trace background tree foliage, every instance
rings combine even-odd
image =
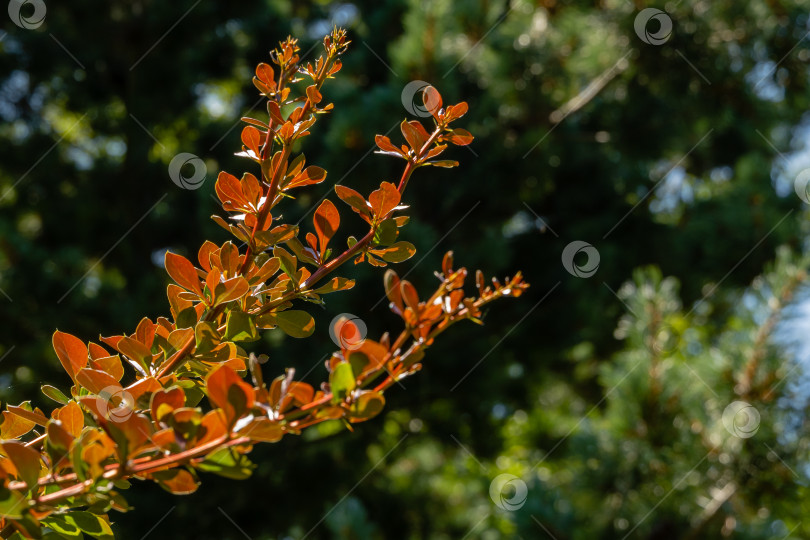
[[[225,3],[114,0],[49,5],[44,25],[27,31],[5,19],[0,47],[0,345],[2,400],[38,399],[40,383],[66,383],[49,343],[54,327],[82,336],[109,335],[166,312],[164,271],[143,271],[144,261],[198,245],[201,238],[225,238],[214,223],[213,177],[219,169],[239,169],[231,150],[240,144],[237,120],[256,102],[249,71],[288,32],[303,36],[304,52],[334,23],[348,26],[355,45],[330,96],[344,114],[325,120],[328,136],[305,146],[331,172],[330,180],[287,207],[297,222],[337,180],[363,192],[396,175],[394,160],[372,154],[374,133],[395,128],[405,115],[402,91],[414,79],[437,85],[448,102],[469,101],[468,128],[477,135],[454,177],[428,170],[409,188],[415,201],[409,236],[423,255],[401,267],[418,286],[429,286],[444,249],[452,244],[466,265],[508,275],[521,268],[533,286],[521,302],[497,306],[487,319],[487,332],[465,326],[435,348],[425,374],[389,396],[388,411],[352,434],[319,432],[317,444],[295,439],[255,450],[256,473],[241,483],[210,477],[193,496],[178,499],[148,484],[132,487],[135,511],[117,518],[120,537],[277,538],[509,537],[604,538],[808,537],[807,455],[806,302],[806,206],[794,191],[793,180],[807,165],[807,120],[810,47],[808,10],[799,0],[652,3],[674,23],[669,39],[659,46],[643,42],[633,25],[646,3],[614,0],[604,2],[399,0],[349,3],[276,1]],[[279,340],[265,343],[270,358],[305,373],[333,349],[331,342]],[[323,337],[333,316],[350,311],[367,322],[371,336],[392,321],[382,300],[337,298],[316,319]],[[179,151],[203,157],[210,175],[200,190],[181,190],[168,179],[167,165]],[[601,255],[598,271],[590,278],[573,277],[560,262],[564,247],[576,239],[591,243]],[[491,481],[503,472],[518,476],[528,488],[524,505],[514,511],[501,510],[490,496]],[[734,436],[722,416],[735,400],[750,403],[760,416],[757,431]],[[370,270],[358,266],[357,279],[374,280]]]

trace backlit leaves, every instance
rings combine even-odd
[[[348,204],[352,209],[363,217],[367,222],[371,223],[372,211],[370,206],[366,201],[357,191],[342,185],[336,185],[335,190],[339,198]]]
[[[395,186],[389,182],[383,182],[378,189],[371,193],[369,197],[369,203],[372,211],[376,219],[380,220],[387,216],[400,202],[401,195]]]
[[[254,156],[258,156],[260,152],[260,147],[262,143],[262,136],[258,129],[252,126],[246,126],[241,133],[241,139],[246,148],[253,153]]]
[[[350,363],[344,362],[336,365],[330,374],[329,382],[332,395],[332,403],[336,404],[346,399],[356,386],[356,382]]]
[[[371,250],[369,252],[382,258],[384,261],[392,263],[397,263],[405,261],[411,258],[416,252],[415,246],[407,241],[399,241],[386,248]]]
[[[439,112],[442,106],[442,97],[435,87],[429,85],[423,88],[422,95],[423,103],[426,110],[431,113],[434,118],[439,119]]]
[[[518,296],[526,286],[520,275],[487,288],[478,280],[478,297],[465,298],[462,288],[466,272],[445,259],[440,287],[422,303],[414,287],[391,272],[385,274],[385,291],[393,311],[403,320],[404,330],[398,338],[386,334],[377,341],[365,337],[365,328],[343,316],[332,328],[339,350],[327,361],[328,381],[319,385],[294,380],[295,370],[268,362],[268,354],[246,351],[241,345],[252,341],[261,350],[261,330],[277,329],[293,338],[311,337],[316,319],[298,306],[303,301],[324,305],[323,295],[353,288],[356,281],[332,273],[351,259],[381,267],[413,257],[415,246],[397,238],[408,217],[394,214],[408,208],[400,203],[409,177],[420,166],[452,167],[456,161],[436,159],[451,145],[470,144],[470,132],[448,125],[468,112],[466,103],[444,107],[437,89],[426,86],[421,97],[433,117],[431,132],[418,120],[405,120],[400,127],[406,145],[396,146],[386,135],[374,137],[380,152],[408,161],[398,185],[385,181],[367,197],[346,186],[335,185],[336,195],[370,226],[366,233],[345,240],[348,247],[333,256],[341,216],[332,201],[323,200],[313,214],[313,231],[299,238],[299,226],[283,222],[275,206],[291,197],[290,190],[323,182],[328,174],[295,151],[321,114],[333,107],[324,105],[323,83],[341,69],[339,57],[348,43],[345,32],[337,29],[324,40],[325,55],[301,66],[297,41],[288,37],[272,55],[274,66],[259,63],[252,82],[267,99],[265,118],[243,118],[241,155],[252,159],[254,170],[237,177],[221,171],[213,188],[227,216],[214,216],[214,220],[237,239],[219,245],[207,240],[196,253],[196,262],[167,251],[163,262],[172,282],[167,288],[171,317],[143,318],[133,333],[100,338],[104,346],[58,331],[53,336],[53,349],[74,384],[68,393],[45,384],[41,392],[58,404],[49,417],[27,403],[5,406],[0,427],[0,530],[25,529],[27,537],[112,538],[105,510],[129,508],[119,492],[132,478],[151,479],[173,494],[193,493],[199,485],[197,470],[237,479],[248,477],[254,467],[245,456],[255,442],[271,443],[321,422],[340,419],[342,427],[374,418],[385,407],[384,391],[401,378],[416,372],[434,336],[459,319],[480,320],[482,304],[502,296]],[[263,369],[282,373],[265,385]],[[37,502],[35,512],[27,512],[29,497]],[[252,384],[241,377],[250,368]]]
[[[254,341],[260,338],[252,316],[244,312],[237,310],[233,310],[228,313],[227,318],[225,334],[225,338],[232,341]]]
[[[202,291],[199,278],[196,270],[190,261],[184,257],[167,251],[165,255],[165,267],[171,278],[179,285],[185,289],[195,293],[197,296],[202,297]]]
[[[222,448],[207,456],[202,462],[195,464],[195,468],[201,471],[213,473],[231,479],[238,480],[242,480],[250,477],[255,466],[247,457],[229,448]]]
[[[221,409],[225,412],[229,425],[233,425],[238,418],[254,405],[255,393],[253,387],[240,378],[229,366],[220,366],[209,375],[206,380],[206,392],[213,405]]]
[[[285,187],[285,189],[291,189],[311,185],[318,184],[324,181],[326,177],[326,171],[320,167],[314,166],[309,166],[293,178]]]
[[[381,412],[385,404],[385,400],[382,394],[378,392],[365,392],[360,394],[352,404],[351,409],[350,422],[355,423],[366,421],[372,418]]]
[[[36,485],[41,468],[40,461],[40,453],[36,450],[25,445],[17,441],[10,441],[2,443],[2,450],[11,460],[17,471],[19,479],[26,483],[29,487]]]
[[[169,492],[178,495],[185,495],[190,494],[196,491],[200,483],[196,476],[187,470],[179,468],[156,472],[152,474],[152,478],[158,482],[160,486]]]
[[[289,311],[273,312],[261,316],[259,322],[264,327],[279,327],[283,332],[291,337],[300,338],[305,338],[310,336],[314,332],[315,322],[311,315],[304,311],[298,310],[287,310]]]
[[[331,201],[325,199],[314,213],[313,220],[318,240],[321,256],[321,261],[324,260],[328,243],[338,229],[340,222],[340,217],[337,209]]]
[[[57,330],[54,334],[52,339],[54,349],[63,367],[70,377],[74,379],[77,372],[86,366],[88,361],[88,350],[86,345],[80,340],[74,336]]]

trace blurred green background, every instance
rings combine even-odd
[[[350,433],[321,430],[256,448],[251,458],[259,465],[252,479],[240,482],[205,476],[197,494],[174,498],[153,484],[136,484],[127,496],[137,510],[113,517],[120,538],[523,538],[590,539],[808,538],[808,380],[807,195],[810,161],[810,9],[800,0],[630,2],[458,0],[290,1],[225,2],[129,0],[48,2],[43,23],[27,30],[3,18],[0,52],[0,400],[51,406],[38,390],[41,383],[68,385],[49,343],[55,327],[86,339],[132,330],[142,316],[166,315],[164,249],[193,255],[204,239],[224,242],[227,235],[208,218],[219,209],[212,195],[217,171],[239,173],[251,164],[232,155],[240,149],[238,118],[258,104],[251,71],[288,32],[298,37],[309,59],[332,24],[347,26],[352,44],[339,77],[323,93],[336,107],[304,145],[308,160],[330,170],[327,181],[286,204],[284,218],[297,222],[338,181],[364,193],[399,174],[399,161],[372,153],[375,133],[393,134],[414,103],[405,88],[413,80],[438,86],[448,104],[466,99],[471,111],[459,124],[477,135],[471,147],[451,150],[461,167],[419,171],[405,195],[412,221],[402,233],[420,249],[418,256],[397,268],[422,289],[431,288],[444,251],[454,248],[457,263],[501,277],[521,269],[533,286],[522,299],[494,304],[481,327],[460,324],[431,349],[422,373],[389,392],[386,412]],[[366,321],[372,338],[398,326],[382,298],[382,274],[364,265],[342,273],[359,279],[357,290],[330,298],[326,310],[311,309],[320,329],[314,339],[299,341],[268,332],[266,377],[292,365],[314,382],[324,378],[323,358],[334,349],[326,331],[334,315],[349,311]],[[180,152],[190,152],[205,160],[208,176],[200,189],[182,190],[169,179],[167,165]],[[599,269],[589,277],[575,277],[561,262],[564,247],[577,240],[590,243],[599,255]],[[596,263],[580,252],[571,264]]]

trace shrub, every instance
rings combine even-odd
[[[325,181],[327,171],[305,162],[304,154],[293,155],[295,145],[332,106],[323,104],[322,85],[342,68],[340,58],[349,44],[344,30],[336,29],[324,39],[324,54],[313,64],[300,64],[298,41],[289,37],[270,54],[274,65],[258,64],[253,82],[267,100],[268,122],[243,117],[242,155],[257,164],[261,174],[244,173],[240,179],[226,172],[220,173],[214,189],[230,220],[215,215],[213,219],[247,248],[244,253],[230,240],[219,246],[207,240],[198,251],[198,267],[182,255],[166,252],[164,265],[173,282],[167,289],[172,318],[142,319],[132,334],[99,338],[103,346],[57,330],[52,338],[56,355],[73,382],[69,395],[52,386],[42,386],[43,394],[60,404],[47,416],[28,402],[5,408],[0,426],[0,527],[3,537],[37,538],[43,535],[113,537],[107,512],[129,508],[121,493],[133,479],[148,479],[179,495],[197,490],[199,470],[238,479],[250,476],[252,465],[246,456],[254,443],[273,442],[327,420],[340,420],[347,426],[373,418],[384,406],[384,393],[393,383],[420,370],[424,353],[436,336],[461,319],[479,322],[482,306],[500,297],[519,296],[527,286],[519,275],[487,287],[481,272],[476,272],[476,296],[464,297],[465,268],[454,268],[452,253],[444,255],[438,289],[421,300],[413,285],[388,269],[383,280],[391,310],[402,318],[403,328],[395,338],[386,333],[377,341],[365,339],[354,320],[339,319],[330,330],[340,347],[327,362],[328,378],[319,388],[295,379],[292,367],[265,384],[262,366],[267,356],[248,353],[239,344],[260,340],[260,330],[279,330],[297,339],[312,336],[315,324],[311,314],[292,307],[297,300],[322,304],[324,295],[353,288],[354,280],[332,274],[347,261],[382,267],[409,259],[416,252],[413,245],[397,238],[408,221],[400,202],[412,173],[422,166],[454,167],[458,162],[436,159],[451,145],[469,145],[472,134],[449,126],[467,112],[466,102],[443,107],[439,92],[426,86],[422,99],[435,124],[430,132],[417,120],[403,121],[400,128],[407,144],[396,146],[385,136],[375,137],[380,152],[406,161],[398,184],[384,182],[366,198],[347,186],[335,185],[336,195],[370,226],[363,238],[349,237],[342,252],[333,241],[342,221],[334,203],[325,198],[313,214],[313,230],[299,240],[299,227],[274,220],[272,210],[294,190]],[[304,79],[309,82],[300,96],[293,92]],[[242,378],[249,370],[251,382]]]

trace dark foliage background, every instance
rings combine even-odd
[[[351,433],[321,431],[255,449],[256,474],[242,483],[207,476],[197,494],[177,499],[151,484],[134,485],[130,498],[137,510],[115,517],[120,538],[544,538],[807,538],[807,455],[805,337],[806,206],[792,186],[808,159],[810,27],[807,6],[799,0],[710,1],[653,3],[673,25],[669,39],[657,46],[633,27],[646,2],[431,0],[206,2],[134,0],[76,1],[48,4],[45,24],[29,31],[3,19],[0,65],[0,399],[51,407],[39,392],[41,383],[68,384],[49,345],[55,327],[88,339],[133,329],[141,317],[167,314],[162,251],[193,253],[206,237],[222,242],[226,234],[207,218],[218,209],[212,195],[217,170],[242,171],[238,121],[259,99],[250,81],[253,67],[278,40],[293,32],[308,54],[333,23],[348,27],[353,44],[340,77],[324,91],[337,108],[306,145],[307,158],[330,171],[328,181],[287,204],[285,219],[299,220],[339,181],[365,193],[382,180],[397,177],[400,163],[372,153],[374,133],[396,132],[410,102],[402,91],[410,81],[427,81],[440,89],[447,102],[468,101],[471,110],[463,123],[478,137],[468,149],[454,149],[460,169],[420,171],[409,187],[412,222],[404,231],[420,252],[398,270],[428,288],[445,250],[454,248],[457,262],[499,276],[522,270],[533,286],[521,300],[493,306],[483,327],[460,326],[433,348],[422,374],[389,393],[387,412]],[[331,346],[326,328],[334,315],[350,311],[365,320],[373,337],[396,324],[382,299],[381,273],[362,266],[351,271],[361,284],[317,313],[321,337],[299,341],[268,333],[269,375],[291,364],[318,381]],[[180,190],[167,175],[168,162],[181,151],[204,158],[209,175],[200,190]],[[573,277],[561,264],[562,249],[575,239],[591,243],[601,256],[598,271],[590,278]],[[736,399],[749,402],[759,415],[754,437],[735,437],[722,421],[725,408]],[[490,495],[491,480],[505,472],[518,478],[503,495],[521,507],[507,512]]]

